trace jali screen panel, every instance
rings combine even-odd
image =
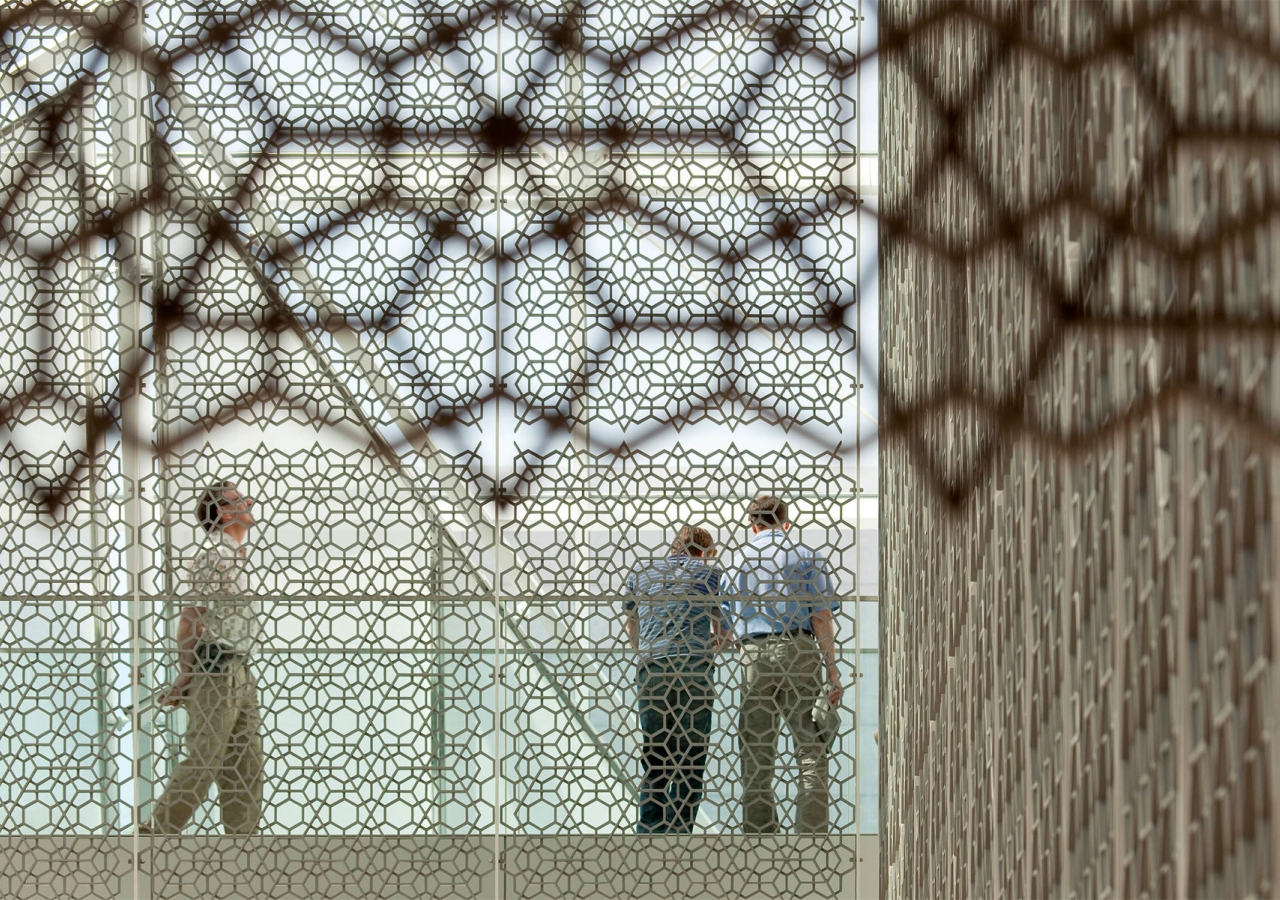
[[[862,633],[855,565],[860,389],[858,266],[866,264],[856,124],[860,4],[717,4],[674,13],[667,5],[182,3],[19,5],[1,13],[5,392],[3,449],[10,485],[4,558],[5,892],[20,896],[557,896],[632,891],[822,896],[853,892],[859,833],[875,832],[875,635]],[[726,558],[745,540],[745,502],[766,491],[789,499],[800,538],[828,558],[843,605],[837,633],[847,712],[832,754],[831,835],[781,838],[769,855],[742,844],[736,728],[739,663],[721,657],[708,783],[693,839],[636,840],[635,660],[623,637],[620,585],[635,563],[663,554],[679,525],[708,526]],[[187,715],[154,702],[175,672],[174,634],[190,559],[205,545],[192,511],[202,489],[228,477],[257,499],[245,579],[264,609],[263,643],[253,658],[267,755],[260,835],[220,839],[218,802],[206,802],[182,837],[138,834],[181,755]],[[793,832],[794,764],[783,753],[779,780],[783,833]]]

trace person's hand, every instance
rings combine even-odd
[[[192,679],[191,674],[187,673],[179,676],[158,701],[160,705],[175,707],[180,706],[187,700],[186,693]]]
[[[840,706],[843,695],[843,690],[839,676],[838,670],[834,665],[828,667],[828,686],[830,690],[828,698],[832,708],[836,708]]]
[[[732,632],[721,632],[716,633],[713,637],[713,642],[712,649],[714,653],[725,653],[733,651],[737,648],[737,642],[736,635]]]

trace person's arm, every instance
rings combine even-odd
[[[732,629],[729,627],[727,618],[722,613],[717,616],[714,648],[717,652],[721,651],[734,649],[736,644],[734,635]]]
[[[634,650],[639,648],[639,627],[637,603],[638,585],[637,573],[634,569],[626,578],[623,585],[625,621],[625,629],[629,647]]]
[[[162,705],[174,706],[181,705],[185,700],[185,693],[192,679],[196,662],[195,647],[204,629],[203,617],[208,608],[191,606],[182,609],[178,619],[176,640],[179,659],[179,676],[160,699]]]
[[[735,629],[737,611],[734,598],[737,593],[736,586],[736,576],[733,570],[726,566],[721,572],[719,580],[719,591],[721,595],[721,625],[725,634],[724,645],[727,649],[734,649],[737,645]]]
[[[712,650],[716,653],[734,648],[734,638],[732,629],[729,624],[729,618],[725,599],[727,576],[723,571],[713,571],[709,586],[709,593],[716,598],[715,604],[712,609],[713,619]]]
[[[834,625],[831,609],[814,610],[810,617],[810,621],[814,636],[820,650],[827,677],[827,682],[831,689],[829,696],[832,706],[839,706],[843,695],[843,691],[836,663]]]
[[[833,612],[839,605],[834,599],[835,584],[827,562],[821,554],[813,553],[809,561],[808,591],[815,600],[821,599],[831,604],[820,611],[811,607],[810,625],[821,653],[831,691],[829,698],[832,706],[838,706],[842,700],[843,691],[836,662],[835,631]]]
[[[711,649],[713,653],[719,653],[730,645],[730,636],[726,627],[725,615],[718,601],[710,608],[711,616]]]

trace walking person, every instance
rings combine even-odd
[[[636,829],[637,834],[691,834],[704,788],[704,776],[709,749],[714,697],[714,655],[726,639],[720,604],[721,569],[710,561],[715,553],[713,538],[706,529],[684,526],[678,531],[667,556],[636,567],[626,578],[626,628],[630,646],[637,650],[637,701],[642,740],[642,768]]]
[[[258,602],[246,589],[246,535],[254,523],[253,500],[239,491],[234,482],[225,481],[205,490],[198,499],[194,515],[211,543],[194,558],[189,569],[189,587],[177,624],[179,675],[159,701],[165,706],[185,706],[188,716],[183,759],[170,774],[168,786],[154,806],[151,819],[138,828],[144,834],[179,834],[204,799],[212,783],[218,785],[222,827],[227,834],[254,834],[260,818],[263,781],[263,760],[256,684],[248,663],[260,633]]]
[[[786,503],[775,496],[760,496],[748,504],[749,539],[726,568],[724,609],[740,647],[743,666],[743,694],[738,721],[743,783],[743,825],[745,833],[775,833],[779,830],[774,783],[778,737],[784,721],[790,733],[799,770],[796,830],[805,834],[828,831],[829,789],[829,735],[815,716],[815,706],[838,708],[843,694],[836,662],[833,615],[839,608],[825,559],[789,535],[790,521]]]

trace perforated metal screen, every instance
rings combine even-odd
[[[265,3],[24,4],[0,12],[0,214],[3,226],[3,457],[8,483],[2,583],[4,892],[20,896],[562,896],[606,894],[852,896],[864,836],[877,831],[875,586],[859,580],[859,496],[875,462],[860,446],[876,416],[860,356],[859,268],[874,270],[874,116],[860,118],[858,53],[872,44],[859,1],[806,4],[574,4]],[[743,844],[736,714],[742,666],[721,657],[705,799],[692,838],[636,841],[636,662],[623,634],[622,581],[637,563],[663,554],[681,524],[709,527],[726,559],[746,540],[745,503],[762,492],[789,499],[797,536],[828,559],[841,603],[836,641],[846,690],[844,725],[831,751],[831,834]],[[154,703],[176,670],[175,627],[189,588],[185,567],[207,544],[191,512],[201,490],[229,478],[258,500],[243,575],[263,608],[264,636],[254,658],[267,766],[259,836],[219,840],[218,788],[179,837],[137,835],[181,756],[188,715]],[[778,775],[782,832],[794,833],[795,764],[783,753]]]

